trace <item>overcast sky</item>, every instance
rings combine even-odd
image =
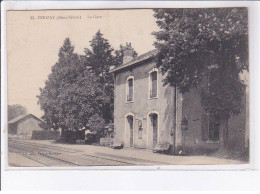
[[[9,11],[7,14],[7,39],[8,83],[8,105],[19,104],[27,108],[28,112],[40,117],[44,114],[38,105],[36,96],[39,95],[39,88],[44,87],[44,83],[51,71],[51,68],[58,59],[58,53],[59,49],[62,45],[65,38],[69,37],[75,47],[75,53],[83,54],[84,48],[89,47],[89,42],[93,37],[96,32],[100,29],[106,39],[108,39],[111,45],[114,49],[118,49],[120,44],[124,44],[130,42],[139,55],[154,49],[153,44],[155,40],[150,32],[158,30],[155,19],[153,16],[153,11],[149,9],[141,9],[137,10],[92,10],[70,11]],[[69,16],[71,16],[75,18],[70,20]],[[60,15],[64,19],[58,19]],[[45,16],[49,16],[47,20]]]

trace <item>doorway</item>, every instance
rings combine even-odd
[[[149,128],[152,130],[150,130],[152,133],[152,148],[154,148],[158,142],[158,114],[154,113],[152,113],[149,115],[151,127]]]
[[[126,118],[127,122],[127,128],[129,131],[129,136],[130,140],[129,138],[130,145],[129,143],[130,147],[133,147],[134,145],[134,141],[133,126],[133,116],[132,115],[128,115]]]

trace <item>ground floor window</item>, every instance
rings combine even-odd
[[[219,140],[219,136],[220,124],[220,118],[216,116],[210,116],[209,119],[209,140]]]

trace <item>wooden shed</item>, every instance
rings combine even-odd
[[[43,127],[45,124],[45,122],[35,116],[31,114],[26,114],[28,115],[22,115],[15,118],[9,121],[8,122],[8,134],[16,135],[20,137],[21,138],[30,139],[32,136],[32,131],[35,130],[44,130]]]

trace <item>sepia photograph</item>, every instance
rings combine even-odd
[[[176,8],[132,9],[32,10],[6,10],[7,82],[7,120],[8,167],[16,168],[23,167],[55,167],[126,166],[219,165],[242,165],[250,163],[249,88],[249,54],[248,7],[217,7],[213,8]]]

